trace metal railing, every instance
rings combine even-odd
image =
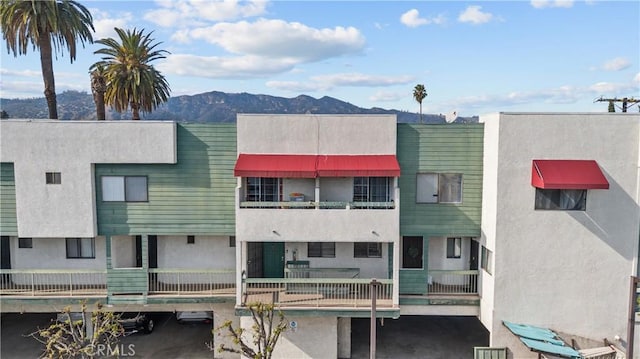
[[[243,305],[256,302],[271,303],[282,308],[289,308],[312,307],[318,308],[327,307],[338,307],[363,308],[371,306],[371,279],[311,278],[248,278],[243,280],[243,296],[242,301]],[[393,308],[392,294],[393,290],[393,281],[389,279],[378,280],[381,284],[375,288],[377,296],[377,307],[384,308]]]
[[[0,295],[45,296],[77,296],[106,295],[107,291],[107,270],[43,269],[22,270],[20,269],[2,269],[0,272]]]
[[[478,294],[478,270],[428,270],[428,294]]]
[[[301,202],[297,201],[262,202],[261,202],[246,201],[244,202],[240,202],[240,208],[281,209],[395,209],[395,204],[393,201],[381,202],[348,202],[326,201],[319,202],[311,201],[305,201]]]
[[[182,269],[149,269],[149,294],[178,295],[194,294],[207,295],[235,295],[235,270],[228,269],[220,270]]]

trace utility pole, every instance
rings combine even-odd
[[[635,322],[637,303],[637,292],[638,284],[640,281],[639,277],[631,276],[630,280],[629,303],[628,317],[627,336],[627,348],[626,357],[632,359],[634,354],[634,343],[635,335],[634,331],[635,327]]]
[[[370,281],[371,304],[370,337],[370,359],[375,359],[376,355],[376,306],[377,292],[377,288],[381,283],[374,278]]]
[[[625,97],[621,99],[616,98],[605,98],[601,97],[593,101],[595,102],[609,102],[609,112],[615,112],[615,102],[621,102],[622,106],[621,108],[623,113],[627,112],[628,108],[636,104],[640,103],[640,99],[636,99],[632,97],[630,98]]]

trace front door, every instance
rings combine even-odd
[[[0,269],[11,269],[10,243],[10,237],[8,236],[1,236],[0,241]]]
[[[471,238],[470,243],[470,254],[469,269],[472,270],[477,270],[478,268],[478,256],[479,246],[478,242]]]
[[[148,268],[158,268],[157,261],[157,235],[150,235],[146,238],[148,239],[147,244]],[[142,242],[142,236],[138,235],[135,237],[136,259],[136,267],[141,268],[143,263]]]
[[[262,278],[263,274],[263,249],[262,242],[247,242],[247,278]]]
[[[263,278],[284,278],[284,242],[263,242]]]

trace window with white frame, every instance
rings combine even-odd
[[[281,182],[279,178],[253,177],[248,177],[246,180],[246,201],[253,202],[277,202],[281,200]]]
[[[354,177],[353,198],[353,202],[389,202],[390,198],[389,181],[389,177]]]
[[[102,200],[105,202],[148,202],[148,191],[147,176],[102,176]]]
[[[481,268],[485,270],[487,273],[492,274],[493,256],[493,255],[492,251],[488,249],[484,246],[482,246],[481,251]]]
[[[583,189],[572,190],[566,189],[546,189],[536,188],[535,207],[536,210],[568,210],[585,211],[586,209],[587,190]]]
[[[462,238],[458,237],[449,237],[448,239],[447,237],[446,250],[446,254],[447,258],[461,258]]]
[[[312,257],[327,258],[335,258],[335,242],[308,242],[308,251],[307,256],[311,258]]]
[[[462,179],[463,175],[459,173],[417,173],[416,203],[462,203]]]
[[[95,258],[95,243],[94,238],[66,238],[66,254],[67,258]]]
[[[46,172],[45,175],[45,180],[46,184],[61,184],[61,172]]]
[[[355,242],[354,245],[354,258],[380,258],[382,255],[382,244],[374,242]]]

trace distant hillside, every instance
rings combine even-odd
[[[398,122],[419,122],[419,114],[402,111],[377,108],[365,109],[331,97],[326,96],[319,99],[304,95],[293,98],[287,98],[264,95],[257,95],[245,93],[233,94],[214,91],[195,95],[173,97],[151,114],[140,114],[145,120],[171,120],[185,122],[235,122],[237,113],[283,114],[393,114],[397,115]],[[57,95],[59,119],[68,120],[88,120],[95,119],[95,106],[91,94],[83,92],[67,91]],[[0,99],[0,109],[6,111],[10,118],[47,118],[48,114],[45,98],[41,97],[26,99]],[[423,123],[444,123],[444,117],[439,115],[423,114]],[[130,113],[121,114],[107,109],[107,120],[130,119]],[[477,122],[478,116],[464,118],[458,118],[455,122]]]

